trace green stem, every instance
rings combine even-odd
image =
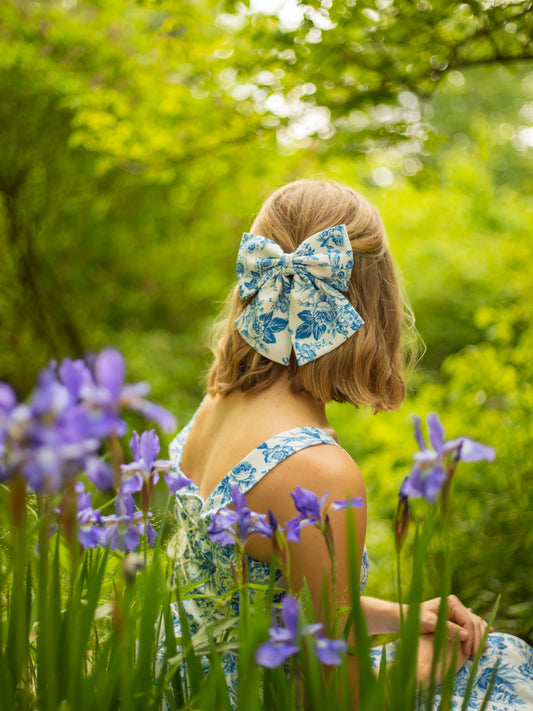
[[[26,534],[27,530],[25,492],[25,486],[21,477],[14,477],[10,493],[11,514],[14,534],[13,539],[15,563],[10,604],[10,622],[8,634],[8,646],[11,651],[9,656],[11,663],[12,680],[15,688],[21,686],[20,681],[26,677],[28,648],[27,643],[27,630],[28,622],[24,591],[26,563]]]
[[[44,496],[43,501],[43,510],[39,526],[39,573],[37,656],[37,665],[39,708],[43,711],[55,709],[57,705],[58,680],[56,666],[59,640],[58,635],[62,621],[55,618],[58,611],[56,608],[57,601],[54,596],[54,579],[50,564],[49,532],[52,520],[51,502],[49,496]],[[57,608],[61,608],[60,601]]]
[[[143,511],[144,530],[143,541],[143,551],[145,569],[148,563],[148,515],[147,511]]]
[[[336,627],[338,615],[337,604],[337,586],[336,582],[337,578],[336,573],[336,559],[334,547],[333,535],[329,517],[326,512],[324,526],[320,529],[324,537],[330,559],[331,571],[331,588],[330,590],[332,602],[331,608],[333,612],[332,620],[328,618],[326,614],[324,614],[324,619],[328,619],[328,625],[332,622],[333,628],[327,632],[332,635],[336,634]]]
[[[240,556],[241,569],[240,576],[241,578],[239,587],[240,589],[240,603],[242,607],[242,615],[241,622],[243,623],[244,631],[246,632],[248,628],[250,610],[250,606],[248,580],[248,567],[246,555],[242,549],[237,549]]]
[[[400,550],[396,549],[397,567],[397,578],[398,600],[400,612],[400,628],[403,629],[404,625],[404,613],[402,601],[402,593],[401,570],[401,555]]]
[[[336,578],[336,574],[335,555],[333,549],[330,554],[331,562],[331,581],[332,591],[331,589],[332,602],[333,618],[332,622],[333,626],[329,633],[333,636],[336,636],[336,631],[338,619],[337,594]]]

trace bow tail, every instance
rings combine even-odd
[[[242,338],[255,350],[271,360],[284,365],[288,365],[292,347],[291,337],[289,332],[288,301],[284,291],[284,287],[281,276],[262,286],[260,299],[256,297],[236,320],[235,324]]]
[[[336,289],[323,281],[315,285],[311,279],[296,279],[290,298],[291,302],[289,313],[289,329],[297,359],[298,365],[307,363],[337,348],[362,326],[364,322],[349,301]]]

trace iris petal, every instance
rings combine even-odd
[[[106,348],[97,357],[95,361],[95,376],[98,384],[107,389],[111,394],[114,399],[118,399],[122,385],[124,381],[125,366],[123,358],[119,351],[111,348]]]
[[[412,416],[413,418],[415,430],[414,435],[420,450],[422,451],[427,448],[424,437],[422,433],[420,416],[419,418],[416,414]]]
[[[467,462],[475,462],[485,460],[491,462],[495,459],[496,453],[492,447],[485,445],[467,437],[461,437],[461,443],[460,460]]]
[[[437,453],[441,454],[442,452],[444,440],[444,428],[436,413],[429,413],[426,420],[428,429],[429,437],[431,444]]]
[[[154,429],[143,432],[140,438],[140,454],[147,467],[150,469],[160,450],[160,445],[159,438]]]
[[[255,654],[255,662],[261,666],[271,669],[278,667],[290,656],[298,652],[299,648],[293,644],[276,644],[268,641],[259,646]]]

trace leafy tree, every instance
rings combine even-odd
[[[487,3],[475,0],[464,3],[447,0],[424,0],[414,3],[409,0],[323,0],[298,4],[300,21],[295,27],[273,18],[249,15],[236,37],[236,60],[242,58],[238,42],[251,34],[255,65],[247,70],[244,62],[238,63],[238,85],[258,84],[261,89],[256,100],[256,108],[270,110],[289,131],[289,137],[297,137],[302,119],[309,111],[314,112],[317,137],[332,139],[333,146],[346,152],[368,152],[378,142],[423,140],[427,133],[426,118],[419,101],[428,99],[445,75],[480,65],[498,64],[514,67],[533,58],[533,5],[529,2]],[[241,4],[239,17],[244,17]]]
[[[171,17],[168,12],[124,3],[28,3],[11,0],[1,6],[0,112],[2,164],[0,168],[0,230],[3,259],[2,280],[2,351],[0,371],[22,390],[27,389],[35,364],[62,354],[80,355],[87,347],[98,347],[115,330],[135,330],[137,323],[183,332],[199,323],[198,306],[217,291],[218,256],[224,251],[223,240],[205,240],[205,227],[197,229],[198,215],[218,209],[213,191],[222,203],[228,200],[242,160],[248,157],[246,137],[254,136],[259,119],[236,112],[218,77],[226,63],[217,57],[222,40],[214,7],[201,3],[180,4],[179,16]],[[211,264],[198,280],[194,264]],[[175,273],[170,272],[168,258],[173,252]],[[159,282],[167,289],[163,297]]]
[[[122,333],[170,330],[190,342],[197,341],[213,311],[211,301],[224,292],[231,278],[234,244],[241,225],[235,213],[250,214],[258,204],[255,196],[279,181],[325,165],[299,155],[289,158],[280,153],[276,139],[292,151],[299,138],[319,156],[326,146],[329,156],[365,150],[372,157],[383,140],[403,139],[407,146],[404,158],[419,152],[427,130],[427,117],[420,102],[447,72],[474,64],[530,58],[530,3],[509,3],[484,10],[480,3],[314,3],[298,5],[301,22],[287,27],[282,17],[261,15],[231,2],[223,14],[212,0],[181,2],[70,2],[9,0],[0,7],[0,108],[2,164],[0,168],[0,232],[4,267],[2,271],[2,350],[0,372],[26,390],[33,363],[98,346]],[[236,194],[249,207],[236,211],[230,203]],[[214,214],[218,239],[212,239]]]

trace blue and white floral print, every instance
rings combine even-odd
[[[346,227],[339,225],[322,231],[308,238],[292,253],[284,253],[279,245],[267,238],[249,233],[243,235],[237,261],[237,275],[241,300],[256,296],[235,322],[242,337],[257,351],[271,360],[287,365],[293,347],[299,365],[309,362],[334,349],[344,342],[363,325],[363,320],[341,291],[347,293],[353,264],[353,255]]]
[[[531,711],[533,707],[533,650],[522,640],[509,634],[491,633],[488,638],[488,649],[482,654],[467,707],[468,711],[477,711],[481,709],[496,663],[498,668],[493,689],[485,711]],[[456,675],[451,706],[452,711],[461,711],[473,662],[470,658]],[[387,662],[393,662],[397,653],[395,643],[385,645]],[[379,669],[383,648],[373,648],[372,653],[372,665]],[[442,698],[439,686],[432,707],[437,710]]]
[[[207,530],[214,514],[232,503],[231,486],[236,484],[240,492],[245,494],[276,465],[294,453],[307,447],[322,444],[338,445],[330,435],[321,429],[310,427],[298,427],[272,437],[252,451],[223,478],[206,500],[202,499],[196,485],[192,483],[176,492],[174,511],[178,522],[177,531],[168,548],[169,555],[174,561],[173,582],[189,584],[197,582],[191,593],[194,597],[186,597],[182,603],[193,635],[204,626],[226,618],[227,612],[225,607],[220,605],[220,600],[234,588],[235,582],[232,568],[238,565],[234,545],[223,546],[213,541]],[[185,444],[195,418],[195,416],[170,444],[170,457],[174,471],[179,472]],[[247,557],[250,583],[268,584],[270,569],[269,564]],[[235,693],[237,689],[236,654],[225,653],[222,660],[224,671],[230,692]],[[368,557],[365,549],[362,563],[360,583],[363,590],[368,576]],[[275,598],[275,602],[282,602],[284,584],[280,570],[276,572],[276,585],[280,591]],[[173,609],[173,621],[176,638],[181,636],[181,627],[177,610]],[[238,618],[238,599],[235,595],[231,604],[231,614],[237,624]],[[206,673],[209,667],[208,660],[204,658],[203,662]],[[165,641],[162,635],[161,644]]]
[[[320,444],[338,444],[328,433],[313,427],[299,427],[274,436],[253,450],[224,477],[206,500],[201,498],[196,484],[192,483],[176,492],[174,512],[178,522],[177,531],[168,548],[168,554],[174,561],[173,577],[176,583],[196,584],[189,597],[182,602],[193,635],[203,627],[227,618],[226,608],[220,606],[220,600],[235,587],[232,568],[238,565],[234,545],[223,546],[211,540],[207,528],[214,514],[232,502],[231,487],[234,483],[244,495],[277,464],[301,449]],[[489,635],[489,649],[483,653],[468,706],[468,711],[479,711],[495,665],[499,663],[496,680],[486,711],[533,711],[533,650],[523,641],[510,635],[493,633]],[[170,457],[174,471],[179,473],[183,451],[196,414],[170,445]],[[456,674],[452,710],[457,711],[461,709],[472,662],[471,660]],[[232,700],[236,700],[237,682],[237,655],[227,652],[222,659],[224,672]],[[267,584],[271,566],[248,556],[249,578],[251,583]],[[360,572],[360,591],[364,590],[368,578],[369,559],[365,548]],[[238,597],[233,597],[230,607],[230,616],[238,623]],[[181,636],[181,627],[177,611],[173,609],[173,621],[176,638]],[[372,652],[372,664],[378,668],[383,648],[374,648]],[[395,644],[390,644],[385,647],[388,662],[395,658]],[[276,586],[281,591],[285,585],[279,570],[276,577]],[[440,692],[438,687],[433,709],[437,711],[440,701]],[[209,669],[208,658],[202,658],[205,674]],[[274,599],[279,603],[284,593],[280,591]],[[163,657],[162,650],[159,655],[160,665]],[[164,646],[164,633],[160,643]]]

